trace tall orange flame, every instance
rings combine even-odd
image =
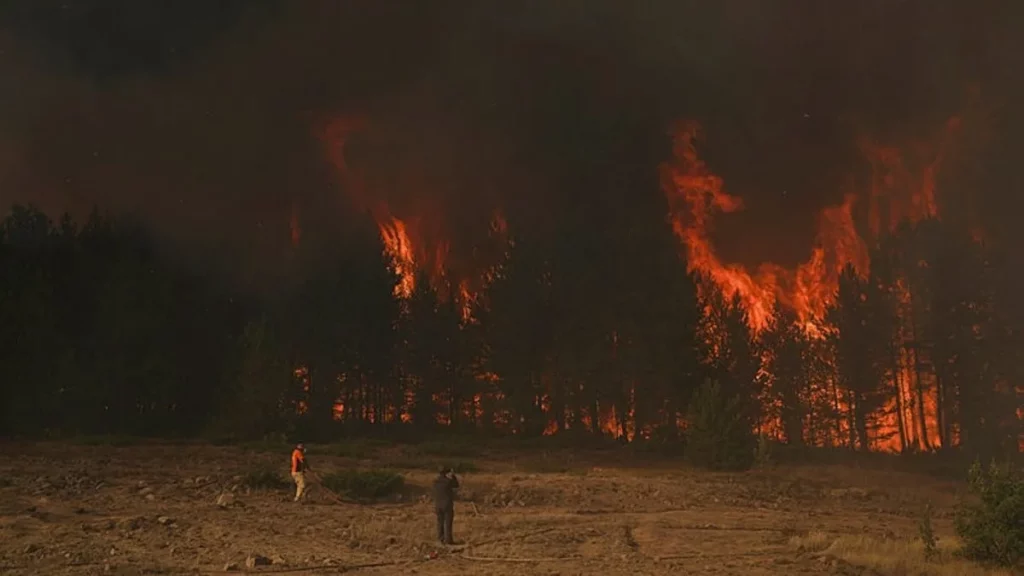
[[[710,236],[716,216],[742,210],[742,200],[725,192],[723,179],[712,173],[698,155],[697,147],[702,128],[693,121],[681,122],[674,133],[674,162],[663,166],[663,187],[669,201],[674,230],[686,249],[689,269],[700,273],[730,298],[737,294],[746,307],[751,328],[758,333],[768,326],[776,305],[791,307],[810,337],[820,337],[825,333],[824,315],[837,293],[839,276],[849,264],[861,275],[867,275],[870,266],[869,247],[902,224],[940,217],[936,193],[936,178],[962,122],[957,116],[948,121],[937,146],[919,144],[910,148],[910,156],[903,148],[879,145],[867,139],[860,139],[859,148],[872,167],[871,188],[866,194],[868,238],[859,235],[853,213],[859,197],[849,193],[842,204],[825,208],[819,216],[816,238],[808,260],[791,270],[772,263],[763,263],[753,274],[740,264],[725,263],[718,256]],[[905,440],[920,449],[938,445],[937,402],[934,394],[919,394],[928,384],[916,381],[920,376],[911,369],[917,358],[900,358],[901,369],[893,377],[900,400],[894,400],[882,411],[893,416],[876,435],[876,448],[898,449],[900,440],[888,433],[898,428],[896,417],[906,423]],[[837,407],[846,402],[837,391],[835,401]],[[917,162],[909,166],[908,157]]]
[[[663,166],[663,187],[668,198],[674,231],[686,247],[689,271],[697,271],[713,282],[729,297],[738,294],[746,306],[752,328],[759,331],[767,326],[775,306],[779,304],[792,308],[803,323],[814,333],[838,287],[838,278],[844,268],[850,264],[863,275],[869,270],[868,242],[857,231],[854,216],[857,194],[847,194],[842,204],[825,208],[819,216],[816,239],[808,260],[791,271],[773,263],[763,263],[753,274],[740,264],[722,262],[710,238],[716,215],[733,213],[743,209],[742,199],[726,193],[722,178],[714,174],[699,157],[697,148],[701,135],[701,126],[692,120],[678,124],[674,134],[674,162]],[[936,174],[947,153],[952,137],[960,127],[960,118],[952,118],[947,124],[941,143],[920,175],[914,175],[905,165],[902,153],[898,148],[879,146],[865,139],[860,142],[861,150],[873,166],[872,187],[868,195],[870,242],[876,242],[883,231],[891,231],[904,221],[916,222],[939,215],[934,189]],[[919,154],[926,155],[932,150],[926,146],[917,146]]]
[[[385,250],[392,261],[395,272],[401,277],[395,293],[407,299],[416,288],[417,273],[424,273],[440,296],[445,299],[454,299],[460,303],[463,320],[468,322],[472,317],[472,307],[476,300],[476,294],[487,282],[489,273],[485,270],[454,277],[450,259],[450,242],[440,233],[438,222],[429,221],[421,214],[399,216],[393,212],[392,207],[371,194],[366,181],[350,166],[346,156],[346,145],[354,134],[369,132],[370,123],[361,117],[339,117],[329,122],[321,134],[329,160],[346,189],[347,193],[358,206],[370,212],[377,224]],[[491,224],[491,235],[502,240],[507,237],[507,226],[500,211],[495,211]]]

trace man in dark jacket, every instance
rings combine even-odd
[[[459,486],[458,480],[449,468],[445,467],[441,469],[432,486],[432,492],[437,520],[438,539],[444,544],[453,545],[452,529],[454,513],[454,492]]]

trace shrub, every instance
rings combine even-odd
[[[443,466],[451,468],[456,473],[472,473],[479,472],[481,469],[475,462],[462,460],[448,461],[427,457],[414,457],[402,456],[384,459],[378,462],[385,467],[403,470],[425,470],[436,472]]]
[[[471,458],[479,456],[482,451],[475,441],[471,439],[458,437],[454,437],[430,440],[412,446],[408,446],[405,451],[408,455],[423,455],[439,457],[466,458]]]
[[[771,441],[765,434],[759,434],[757,438],[754,461],[757,466],[761,468],[768,468],[772,467],[774,463],[773,456],[774,449]]]
[[[281,490],[290,487],[291,484],[276,470],[268,468],[264,468],[248,472],[243,478],[242,484],[248,488],[256,490]]]
[[[453,472],[457,474],[470,473],[475,473],[480,471],[480,468],[473,461],[456,461],[445,465],[450,468],[451,468]],[[440,466],[436,466],[437,469],[440,469]]]
[[[125,435],[88,435],[73,438],[72,441],[77,444],[89,446],[99,446],[122,447],[133,446],[141,443],[141,439]]]
[[[960,509],[955,520],[956,531],[963,544],[962,554],[969,559],[1011,567],[1024,563],[1024,486],[1024,481],[1008,466],[999,466],[994,463],[986,470],[976,461],[969,471],[969,491],[977,497],[977,501]]]
[[[372,458],[381,450],[390,446],[390,442],[374,439],[353,438],[329,444],[312,446],[307,449],[313,455],[323,455],[354,459],[368,459]]]
[[[335,493],[355,499],[375,499],[384,497],[401,491],[404,486],[404,477],[400,474],[387,470],[347,470],[326,475],[320,480],[323,486]]]
[[[755,456],[756,444],[746,403],[739,397],[728,398],[723,395],[717,382],[707,380],[695,392],[688,408],[687,417],[686,446],[683,457],[690,464],[715,470],[744,470],[752,466]]]
[[[918,524],[919,535],[923,543],[925,560],[932,561],[936,559],[938,555],[938,541],[933,528],[933,521],[934,511],[931,503],[927,503]]]
[[[563,457],[545,454],[540,457],[527,459],[517,463],[517,468],[525,472],[536,474],[564,474],[585,475],[587,471],[586,467],[574,466],[571,456],[567,457]]]

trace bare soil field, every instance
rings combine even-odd
[[[313,487],[306,504],[293,503],[290,489],[264,490],[246,488],[243,478],[254,470],[273,466],[286,478],[288,450],[276,453],[243,448],[188,445],[99,446],[62,443],[0,444],[0,575],[273,573],[318,574],[357,572],[368,574],[606,575],[647,574],[997,574],[951,559],[953,509],[964,486],[923,476],[839,466],[784,466],[729,475],[690,470],[675,462],[617,463],[579,457],[501,454],[471,459],[476,472],[464,473],[455,518],[455,547],[436,543],[433,511],[424,494],[434,474],[433,464],[407,465],[404,492],[374,504],[342,502],[321,487]],[[403,458],[399,447],[360,460],[311,449],[310,462],[318,472],[393,465]],[[934,526],[944,558],[925,563],[917,525],[927,501],[934,505]]]

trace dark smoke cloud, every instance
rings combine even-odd
[[[31,201],[54,213],[67,209],[79,215],[93,206],[135,214],[184,254],[250,284],[268,283],[288,267],[289,213],[297,205],[306,240],[328,244],[352,207],[329,164],[317,131],[331,117],[362,114],[376,127],[356,153],[378,183],[370,192],[389,202],[398,216],[431,213],[453,239],[453,251],[467,253],[496,206],[523,220],[605,195],[638,193],[606,182],[617,166],[629,166],[637,188],[655,184],[657,163],[669,155],[664,132],[674,117],[698,117],[708,130],[707,159],[750,208],[720,223],[719,248],[728,260],[796,262],[805,259],[819,207],[840,199],[847,176],[859,166],[854,139],[862,130],[896,139],[927,133],[962,107],[968,84],[979,83],[992,103],[1020,95],[1013,66],[1012,1],[981,4],[879,0],[842,4],[815,1],[629,2],[236,2],[144,0],[42,2],[24,0],[0,22],[0,72],[8,81],[0,96],[0,202]]]

